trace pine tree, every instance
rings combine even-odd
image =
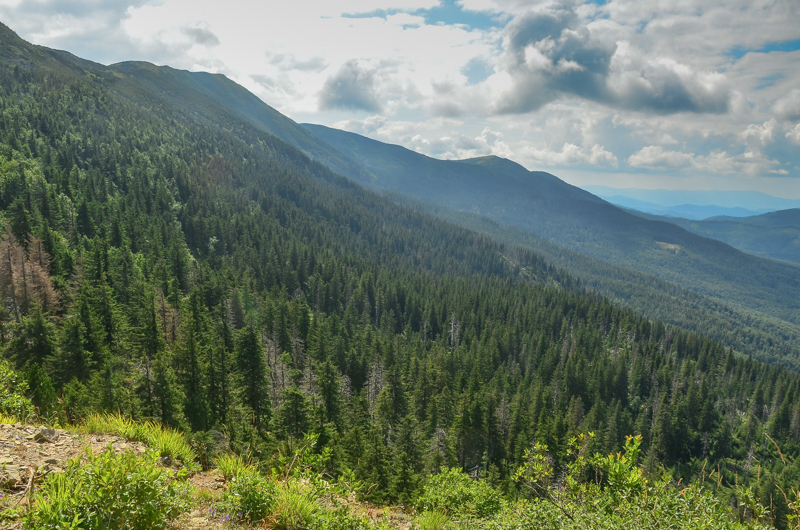
[[[260,337],[252,325],[248,325],[240,331],[236,347],[237,363],[242,380],[243,392],[243,401],[252,411],[254,425],[261,430],[265,429],[271,417],[271,408],[269,398],[268,377],[268,370]]]

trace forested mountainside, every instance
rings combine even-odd
[[[461,211],[410,199],[404,196],[388,195],[397,202],[489,236],[494,240],[505,245],[521,247],[535,252],[551,264],[581,279],[584,286],[601,294],[617,304],[630,309],[641,315],[714,338],[740,352],[748,352],[762,361],[781,364],[796,370],[800,367],[800,327],[778,319],[755,315],[750,311],[732,307],[657,277],[595,259],[567,249],[534,234],[499,223],[479,214]]]
[[[745,217],[715,216],[702,220],[695,220],[656,216],[639,212],[633,212],[642,217],[660,220],[672,223],[696,234],[719,240],[745,251],[764,257],[800,264],[800,209],[794,208]]]
[[[800,374],[739,355],[700,334],[684,332],[616,307],[531,253],[413,211],[359,187],[249,123],[231,118],[227,130],[164,99],[136,98],[136,76],[122,77],[116,66],[91,65],[65,54],[26,44],[3,26],[0,35],[0,207],[6,228],[0,247],[0,290],[2,294],[2,353],[20,374],[41,417],[73,422],[95,411],[119,411],[132,419],[151,419],[188,431],[199,449],[219,442],[268,461],[279,447],[310,433],[318,435],[317,451],[330,453],[326,470],[333,478],[348,472],[366,484],[365,500],[411,504],[421,494],[425,476],[452,465],[487,479],[509,496],[518,490],[513,474],[535,442],[545,443],[556,469],[564,462],[570,436],[593,430],[592,451],[620,450],[627,434],[641,433],[644,468],[655,473],[663,465],[687,481],[705,469],[716,469],[724,493],[746,484],[773,503],[777,521],[785,522],[786,506],[776,487],[796,483],[800,428]]]
[[[367,167],[376,177],[366,183],[375,188],[392,192],[454,210],[480,214],[502,224],[532,233],[553,243],[592,258],[654,276],[711,298],[710,304],[729,306],[734,312],[744,312],[767,327],[774,327],[773,320],[778,320],[780,326],[792,329],[793,334],[800,333],[796,301],[800,291],[800,281],[795,267],[762,259],[740,251],[722,242],[698,236],[664,220],[646,220],[614,206],[547,173],[527,170],[516,163],[496,157],[457,161],[436,160],[401,147],[386,144],[355,134],[317,125],[304,125],[310,130],[352,159]]]

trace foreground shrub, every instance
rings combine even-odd
[[[562,484],[554,484],[552,462],[548,457],[547,446],[537,443],[527,455],[526,462],[515,474],[515,478],[528,488],[533,498],[519,503],[483,527],[492,530],[524,530],[538,528],[549,528],[561,530],[576,530],[585,528],[619,530],[639,528],[665,528],[685,530],[765,530],[769,527],[758,516],[743,522],[735,521],[730,510],[697,483],[677,490],[669,475],[651,483],[637,464],[642,437],[628,437],[624,451],[617,454],[585,456],[591,434],[587,437],[581,436],[570,441],[571,460],[566,467],[566,475]],[[761,507],[756,512],[764,515],[767,511]]]
[[[310,485],[294,480],[278,484],[276,491],[275,501],[271,515],[266,518],[264,527],[274,530],[302,530],[315,527],[316,518],[321,509],[317,498],[309,486]]]
[[[17,421],[26,421],[32,417],[34,408],[30,399],[25,397],[27,390],[27,385],[21,376],[12,369],[8,361],[0,358],[0,419],[2,423],[14,423]]]
[[[500,494],[485,482],[473,480],[466,474],[456,468],[449,468],[430,478],[418,503],[418,507],[425,512],[432,512],[439,511],[452,517],[473,517],[484,518],[495,514],[501,510],[502,502]]]
[[[34,495],[31,509],[24,519],[25,529],[122,529],[139,530],[168,528],[168,523],[188,507],[185,500],[189,498],[189,487],[181,471],[176,475],[170,470],[160,466],[158,454],[151,450],[139,457],[130,452],[117,455],[111,449],[97,455],[87,453],[85,459],[73,459],[63,472],[49,475]]]
[[[213,513],[222,513],[221,518],[225,521],[232,519],[238,521],[249,523],[256,523],[261,521],[271,514],[275,505],[276,489],[276,482],[263,476],[253,466],[242,466],[229,480],[221,502],[215,506]]]

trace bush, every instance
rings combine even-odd
[[[343,507],[335,510],[328,510],[320,512],[310,527],[314,530],[369,530],[374,528],[369,519],[365,517],[360,517],[351,513],[347,508]]]
[[[500,494],[485,482],[472,480],[468,475],[456,468],[450,468],[430,477],[417,506],[422,510],[432,512],[437,510],[453,517],[463,516],[483,518],[492,516],[501,510],[502,502]]]
[[[310,485],[294,480],[280,483],[276,490],[275,502],[272,514],[266,518],[265,527],[274,530],[303,530],[316,527],[316,518],[321,509],[313,492]]]
[[[446,530],[449,519],[448,516],[443,511],[437,510],[432,511],[425,511],[416,518],[414,528],[420,530]]]
[[[27,385],[23,378],[13,370],[6,360],[0,359],[0,415],[3,419],[3,423],[13,423],[13,420],[25,422],[33,415],[34,408],[31,400],[26,397]]]
[[[245,466],[240,468],[231,478],[224,493],[222,501],[216,505],[212,513],[222,512],[223,520],[233,519],[239,521],[250,523],[256,523],[263,520],[271,514],[275,505],[276,489],[276,483],[264,477],[252,466]]]
[[[73,459],[63,472],[49,475],[39,490],[34,494],[31,509],[24,519],[24,527],[39,529],[128,529],[132,530],[163,529],[187,507],[184,500],[189,498],[189,486],[180,473],[176,476],[169,470],[160,466],[158,453],[150,451],[139,457],[130,452],[117,455],[110,449],[98,455],[87,452],[85,459]]]

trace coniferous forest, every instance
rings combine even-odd
[[[128,85],[122,90],[112,67],[90,67],[61,52],[30,51],[5,29],[0,78],[0,207],[3,231],[0,247],[0,348],[39,418],[58,424],[78,423],[93,413],[117,413],[137,421],[151,420],[185,431],[204,464],[228,449],[263,462],[313,434],[316,453],[327,455],[323,470],[334,479],[347,476],[367,485],[359,495],[364,501],[415,506],[433,475],[455,467],[512,499],[523,493],[516,472],[531,459],[531,448],[544,447],[556,476],[566,467],[571,438],[591,432],[588,451],[605,455],[623,450],[628,435],[642,435],[639,462],[647,477],[669,472],[675,482],[691,483],[714,470],[722,506],[737,506],[737,488],[748,486],[771,511],[771,522],[785,529],[790,498],[784,497],[800,478],[800,374],[778,366],[761,363],[697,334],[652,321],[615,306],[528,250],[497,244],[483,236],[397,205],[342,178],[279,140],[238,121],[219,126],[164,102],[141,99]]]

